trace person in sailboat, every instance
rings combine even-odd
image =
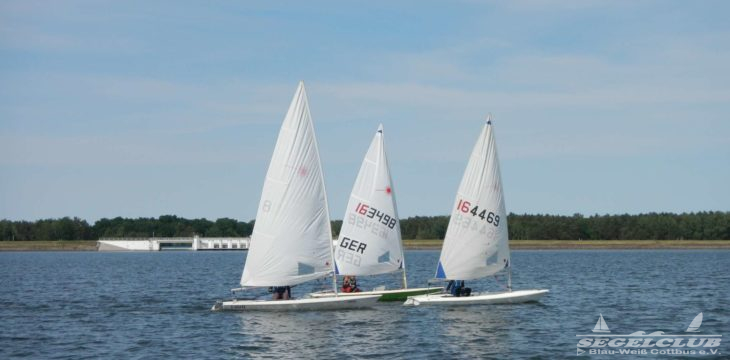
[[[343,293],[344,292],[349,293],[358,292],[362,291],[358,288],[357,283],[357,281],[355,276],[345,276],[343,280],[343,284],[341,289]]]
[[[471,288],[466,288],[464,280],[450,280],[447,286],[447,291],[451,293],[452,296],[459,297],[463,297],[461,296],[467,297],[471,295]]]
[[[287,300],[291,299],[291,287],[289,286],[277,286],[279,287],[274,287],[270,288],[270,293],[271,291],[273,295],[272,298],[274,300]]]

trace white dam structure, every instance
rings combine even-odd
[[[145,238],[103,238],[97,241],[97,251],[155,251],[182,250],[193,251],[216,250],[248,250],[250,243],[250,237],[202,237],[194,236],[192,237],[185,237],[163,238],[159,237]]]

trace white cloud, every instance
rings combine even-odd
[[[172,137],[162,140],[157,137],[145,136],[117,136],[113,135],[101,136],[10,136],[1,135],[0,140],[0,165],[70,166],[79,165],[93,166],[104,165],[188,165],[192,166],[204,164],[233,164],[238,165],[260,161],[258,154],[254,153],[241,156],[240,149],[233,147],[229,144],[214,144],[207,142],[197,142]]]

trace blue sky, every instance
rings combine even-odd
[[[448,214],[468,156],[488,112],[494,115],[508,211],[519,213],[588,214],[730,210],[730,42],[729,3],[725,1],[470,1],[270,2],[22,1],[0,1],[0,218],[31,220],[50,217],[76,216],[93,221],[103,217],[143,217],[171,214],[188,217],[253,219],[255,215],[263,180],[279,127],[299,80],[305,80],[318,138],[333,219],[340,219],[362,158],[378,124],[383,122],[400,217]]]

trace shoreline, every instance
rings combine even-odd
[[[510,249],[513,250],[646,250],[669,249],[730,249],[730,240],[510,240]],[[441,249],[442,240],[404,240],[404,248],[409,249]]]
[[[645,250],[668,249],[730,249],[730,240],[510,240],[510,250]],[[72,241],[0,241],[0,252],[25,251],[97,251],[96,240],[74,240]],[[440,250],[442,246],[442,240],[404,240],[404,248],[408,250]]]

